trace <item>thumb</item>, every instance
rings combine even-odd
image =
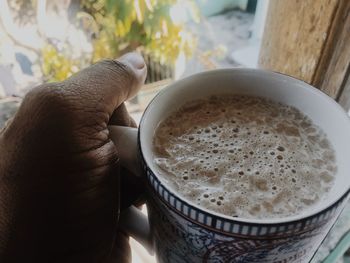
[[[145,62],[143,58],[139,53],[134,52],[132,53],[128,53],[120,57],[120,58],[116,60],[120,62],[124,65],[131,71],[134,78],[135,85],[131,87],[128,99],[131,98],[136,95],[139,90],[144,83],[147,75],[147,68]]]
[[[124,101],[136,95],[144,82],[147,74],[147,68],[141,55],[137,53],[128,53],[116,60],[103,60],[83,70],[64,81],[64,86],[67,92],[76,97],[81,104],[82,109],[93,110],[103,113],[107,113],[109,118],[110,118],[115,109],[119,107]]]

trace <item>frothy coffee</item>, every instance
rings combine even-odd
[[[167,186],[173,189],[181,196],[207,209],[230,216],[246,218],[273,218],[294,215],[314,205],[326,196],[333,184],[335,174],[337,170],[334,151],[324,132],[307,117],[295,108],[257,97],[233,95],[214,96],[207,99],[194,101],[186,104],[163,121],[156,130],[154,141],[155,162],[162,180]]]

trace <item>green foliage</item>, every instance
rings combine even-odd
[[[163,62],[172,63],[177,57],[182,50],[186,55],[190,55],[195,43],[195,41],[190,34],[184,31],[183,25],[179,25],[171,21],[169,13],[171,7],[178,2],[175,0],[100,0],[98,1],[86,0],[81,2],[82,8],[93,16],[99,28],[99,33],[97,37],[94,41],[94,48],[93,61],[108,57],[115,57],[128,51],[133,50],[139,47],[143,47],[145,51],[151,54]],[[181,2],[188,7],[194,19],[198,20],[198,11],[193,1],[188,0]]]
[[[71,54],[69,46],[65,44],[61,47],[59,52],[53,45],[49,44],[42,50],[42,71],[47,80],[58,81],[65,79],[80,69],[103,58],[115,58],[127,52],[138,49],[142,50],[161,62],[172,65],[180,53],[183,52],[189,57],[196,43],[193,37],[189,33],[184,30],[184,25],[174,23],[170,17],[170,8],[175,4],[179,2],[187,7],[188,11],[196,21],[199,17],[194,0],[80,0],[81,10],[77,15],[77,21],[84,21],[83,26],[85,30],[92,32],[94,36],[92,39],[93,50],[92,54],[86,54],[78,60]]]
[[[56,48],[51,44],[47,44],[42,50],[42,71],[47,81],[60,81],[64,80],[70,76],[74,73],[78,71],[81,65],[80,61],[71,59],[62,53],[58,52]]]

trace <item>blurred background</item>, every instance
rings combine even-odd
[[[226,67],[259,67],[279,71],[299,78],[316,86],[336,100],[348,111],[350,107],[350,36],[350,1],[344,0],[306,0],[301,2],[297,0],[42,0],[0,0],[0,130],[4,124],[16,111],[22,99],[29,90],[44,82],[61,81],[83,68],[103,58],[116,58],[127,52],[136,50],[142,54],[148,66],[148,74],[145,85],[136,97],[127,102],[127,106],[135,120],[139,121],[143,111],[150,100],[163,88],[171,82],[197,72]],[[350,218],[347,214],[341,218],[335,229],[327,238],[313,262],[350,262],[349,257],[345,252],[350,244]],[[151,256],[137,243],[132,239],[133,263],[155,262],[155,258]],[[350,205],[346,211],[350,215]]]
[[[43,82],[61,81],[83,68],[103,58],[115,58],[127,52],[136,50],[143,54],[148,67],[148,74],[145,86],[137,97],[130,101],[128,107],[137,120],[150,99],[169,82],[196,72],[217,68],[244,65],[253,67],[257,66],[258,54],[267,9],[268,1],[242,0],[126,0],[0,0],[0,98],[23,97],[28,90]]]

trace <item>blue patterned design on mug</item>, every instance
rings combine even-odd
[[[207,263],[244,262],[259,263],[272,263],[307,262],[310,258],[309,251],[314,251],[322,240],[322,234],[331,227],[335,218],[330,222],[320,222],[318,226],[314,225],[310,230],[298,235],[286,236],[283,238],[248,239],[243,237],[236,237],[218,233],[188,220],[171,210],[158,200],[153,199],[148,205],[149,211],[154,237],[159,242],[156,242],[156,253],[159,262],[190,263],[200,262]]]

